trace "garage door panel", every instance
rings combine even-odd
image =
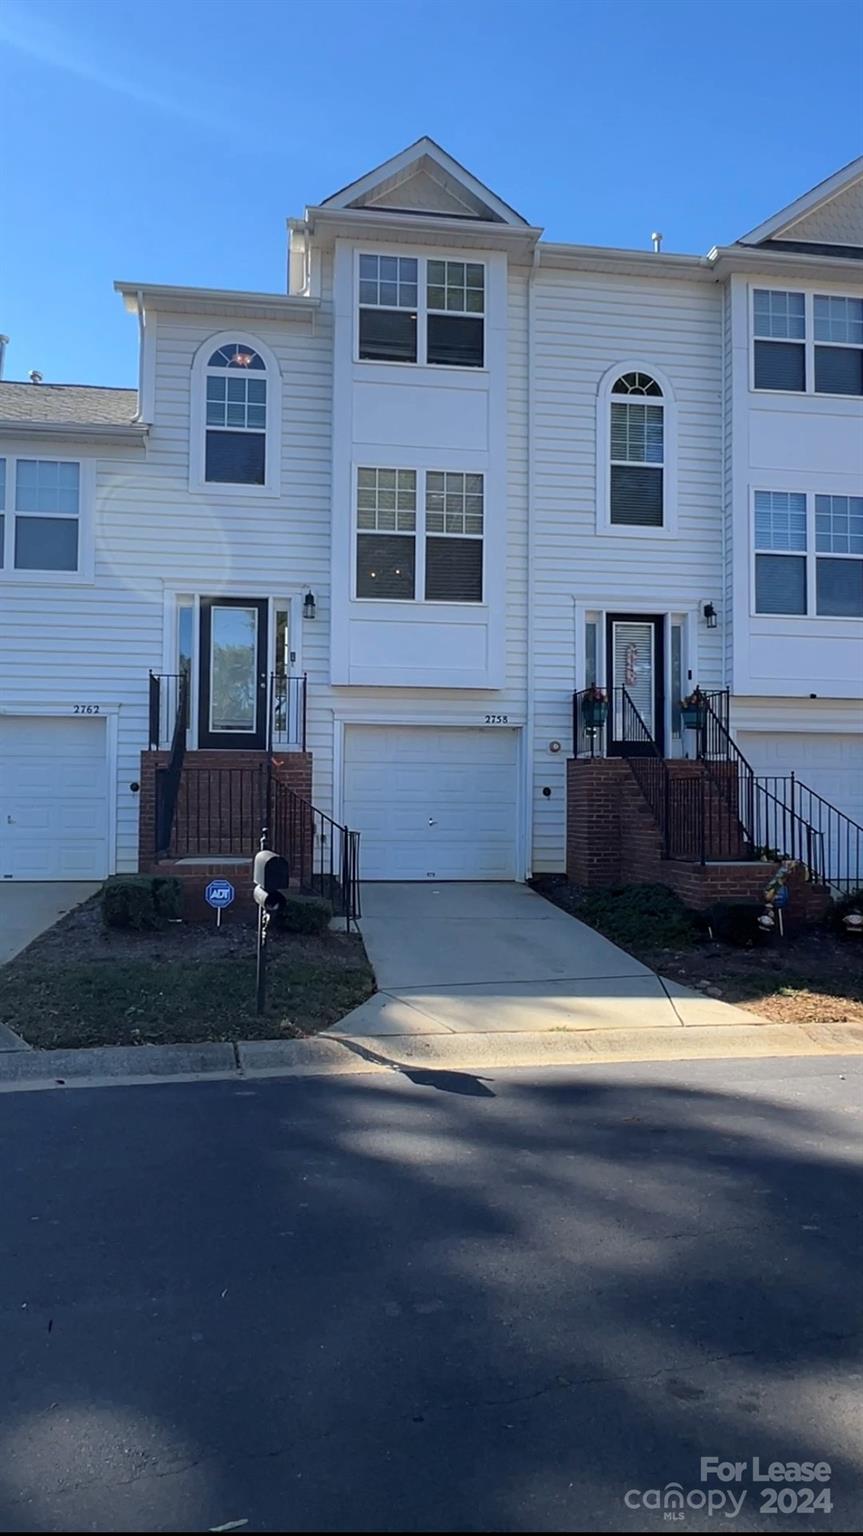
[[[0,716],[0,876],[3,880],[100,879],[108,873],[108,779],[106,759],[106,720],[66,717]]]
[[[515,875],[515,835],[517,819],[517,743],[515,731],[449,727],[347,727],[345,743],[344,819],[361,833],[361,875],[368,879],[512,879]]]

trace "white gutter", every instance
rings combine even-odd
[[[132,421],[128,424],[86,424],[76,423],[19,421],[6,419],[0,421],[0,434],[7,438],[22,437],[44,437],[51,438],[99,440],[133,443],[139,443],[145,441],[149,432],[149,425]]]
[[[144,356],[145,334],[144,307],[143,292],[139,289],[136,295],[136,309],[138,321],[139,338],[138,397],[138,408],[133,419],[136,424],[144,419],[142,415],[144,395]]]

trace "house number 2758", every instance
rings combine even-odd
[[[484,723],[487,725],[508,725],[508,714],[486,714],[484,717]]]

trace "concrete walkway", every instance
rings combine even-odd
[[[100,889],[101,882],[16,882],[0,883],[0,966],[10,960],[67,912],[84,901]]]
[[[363,886],[363,917],[359,925],[380,991],[325,1033],[351,1039],[433,1034],[554,1032],[760,1023],[756,1016],[662,979],[610,941],[522,885],[494,883],[380,884]]]

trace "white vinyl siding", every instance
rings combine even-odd
[[[576,678],[576,605],[627,614],[649,602],[653,613],[669,612],[706,598],[721,603],[722,501],[722,316],[720,291],[704,285],[669,279],[654,282],[627,277],[605,277],[542,266],[536,279],[535,388],[536,397],[534,539],[535,711],[533,787],[534,869],[555,871],[565,867],[565,764],[571,750],[572,695]],[[639,369],[654,369],[672,384],[676,406],[676,537],[654,530],[615,528],[613,541],[597,537],[597,392],[608,370],[627,359],[638,359]],[[687,660],[702,688],[722,687],[722,631],[696,625],[698,656]],[[560,740],[564,750],[552,755],[548,743]]]

